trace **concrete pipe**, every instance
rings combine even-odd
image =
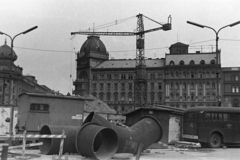
[[[114,130],[101,126],[92,123],[88,123],[83,126],[82,127],[78,134],[76,138],[76,147],[78,151],[81,155],[86,157],[90,157],[94,159],[102,159],[104,160],[109,159],[116,153],[118,146],[118,139],[117,135]]]
[[[78,153],[75,146],[75,139],[81,127],[79,126],[69,126],[51,125],[46,125],[42,127],[40,131],[40,134],[45,135],[62,135],[62,132],[64,129],[66,137],[64,140],[63,150],[63,154],[66,153]],[[44,143],[40,147],[40,149],[41,153],[46,155],[59,154],[60,144],[61,139],[57,138],[39,138],[39,141]]]
[[[139,147],[141,143],[143,146],[143,150],[147,148],[152,144],[157,142],[160,141],[163,135],[162,128],[158,120],[157,121],[154,117],[148,116],[143,117],[140,121],[133,125],[133,126],[125,128],[121,126],[116,126],[115,124],[111,123],[107,120],[99,115],[93,112],[91,112],[88,116],[83,123],[83,125],[85,125],[89,123],[94,123],[100,126],[102,126],[113,129],[117,134],[118,138],[118,148],[117,153],[131,153],[136,154]]]

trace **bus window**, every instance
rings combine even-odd
[[[223,121],[233,121],[234,119],[234,115],[229,113],[223,113]]]
[[[236,121],[240,122],[240,114],[235,114],[236,118],[235,121]]]
[[[223,114],[222,113],[218,113],[218,115],[219,121],[223,121]]]
[[[205,121],[211,121],[211,113],[205,113],[204,117]]]
[[[185,119],[186,120],[195,120],[196,118],[196,113],[192,113],[190,112],[186,114]]]

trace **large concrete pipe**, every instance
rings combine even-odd
[[[66,153],[78,153],[75,146],[75,142],[76,136],[78,133],[81,127],[79,126],[68,126],[50,125],[46,125],[42,127],[40,131],[40,134],[49,135],[61,135],[63,130],[65,131],[66,138],[64,140],[63,150],[63,154]],[[50,155],[53,154],[57,154],[59,153],[60,145],[60,140],[62,139],[56,138],[41,138],[38,140],[44,144],[40,146],[40,150],[42,154]]]
[[[118,139],[117,135],[114,130],[101,126],[92,123],[88,123],[83,126],[77,136],[76,141],[76,146],[78,151],[82,156],[89,157],[96,159],[101,159],[105,160],[109,159],[116,153],[118,146]]]
[[[150,116],[143,117],[140,121],[133,125],[133,126],[125,128],[120,126],[116,126],[115,124],[111,123],[107,120],[99,115],[93,112],[91,112],[88,116],[83,123],[83,125],[94,123],[100,126],[102,126],[113,129],[117,134],[118,138],[118,148],[117,153],[131,153],[136,154],[137,152],[138,147],[142,144],[144,145],[143,150],[150,146],[152,144],[156,142],[160,141],[163,135],[162,128],[158,120]],[[77,148],[80,153],[81,153],[81,149],[83,144],[79,143],[77,143]],[[81,136],[86,136],[87,139],[87,135],[83,135],[81,129],[78,134],[77,139],[77,141],[81,134]],[[90,130],[84,132],[90,133]],[[85,137],[80,137],[83,138]]]

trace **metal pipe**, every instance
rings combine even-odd
[[[161,125],[158,120],[150,116],[146,116],[142,118],[139,122],[130,127],[125,128],[121,126],[116,126],[115,124],[111,123],[107,120],[101,116],[93,112],[92,111],[84,121],[82,125],[87,125],[87,124],[91,125],[92,123],[109,128],[113,129],[117,134],[118,138],[118,148],[117,153],[131,153],[136,154],[138,148],[140,144],[144,144],[143,149],[144,150],[147,148],[152,144],[161,140],[163,133]],[[81,149],[77,147],[79,152],[81,153]],[[79,144],[80,145],[84,145],[85,147],[87,146],[83,144]],[[87,134],[86,137],[81,137],[83,138],[87,138]],[[80,134],[84,136],[83,134],[79,133]],[[90,133],[90,129],[88,132]],[[81,129],[80,132],[82,131]]]
[[[103,160],[107,159],[111,159],[111,158],[116,152],[118,148],[118,139],[117,135],[115,131],[109,128],[101,126],[92,123],[88,123],[83,126],[82,127],[76,138],[76,147],[78,151],[81,155],[86,157],[90,157],[94,159],[103,159]]]
[[[70,126],[52,125],[46,125],[42,127],[40,131],[40,134],[49,135],[61,135],[63,130],[65,131],[66,138],[64,139],[63,152],[62,152],[63,154],[68,153],[78,153],[75,146],[75,139],[81,127],[79,126]],[[57,154],[59,153],[60,145],[60,140],[62,139],[56,138],[39,138],[39,141],[44,143],[40,146],[40,150],[42,154],[48,155]]]

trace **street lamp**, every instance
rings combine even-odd
[[[34,30],[38,28],[38,26],[34,26],[36,27],[33,27],[29,29],[14,36],[13,38],[9,35],[5,33],[0,31],[0,35],[4,35],[8,36],[11,40],[11,50],[10,57],[11,55],[10,70],[10,77],[9,92],[9,102],[8,102],[11,107],[11,113],[10,118],[11,118],[10,122],[10,126],[9,131],[11,136],[13,133],[12,129],[13,127],[13,118],[14,114],[13,116],[14,112],[14,102],[11,106],[11,101],[12,85],[12,67],[13,61],[12,63],[13,45],[14,39],[18,36],[22,34],[25,34]]]
[[[201,28],[208,28],[214,31],[216,35],[216,58],[217,70],[216,74],[217,82],[217,96],[218,106],[222,105],[219,103],[221,103],[219,99],[219,65],[218,67],[219,61],[219,57],[217,57],[221,55],[219,55],[218,44],[219,37],[218,35],[220,31],[224,28],[228,27],[232,27],[239,24],[240,22],[240,21],[235,22],[231,24],[224,26],[217,31],[214,28],[207,26],[196,23],[195,22],[187,21],[187,23]]]

